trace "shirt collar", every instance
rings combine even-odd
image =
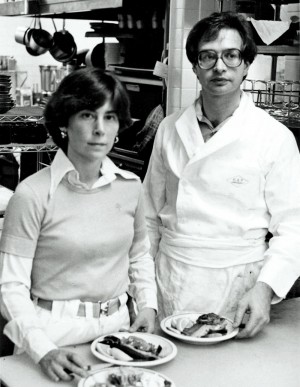
[[[213,127],[212,123],[208,120],[208,118],[204,116],[202,108],[202,97],[200,93],[199,99],[198,97],[195,101],[195,110],[198,121],[201,122],[206,123],[209,127],[213,128]]]
[[[51,199],[52,198],[58,186],[62,180],[66,175],[71,175],[73,178],[68,180],[74,184],[75,180],[80,183],[79,179],[79,175],[73,164],[61,149],[59,149],[56,154],[50,168],[50,172],[51,178],[49,195]],[[134,179],[138,180],[140,178],[138,176],[131,172],[123,170],[119,168],[107,157],[105,157],[100,170],[102,175],[92,188],[95,188],[107,184],[111,182],[116,179],[116,175],[119,175],[126,179]],[[78,185],[83,185],[83,183]]]
[[[219,124],[218,126],[214,127],[207,117],[204,116],[202,108],[203,104],[203,103],[201,92],[198,98],[194,101],[196,115],[200,125],[200,123],[206,123],[210,128],[212,131],[217,132],[231,117],[235,115],[245,98],[245,94],[241,89],[241,95],[240,104],[238,108],[233,112],[232,116],[229,117]]]

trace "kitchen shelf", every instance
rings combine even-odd
[[[35,163],[34,172],[38,171],[49,165],[51,161],[53,153],[57,151],[58,147],[51,141],[47,141],[46,143],[38,144],[33,144],[13,143],[2,145],[0,145],[0,155],[9,154],[14,154],[15,157],[17,157],[16,154],[20,154],[19,159],[20,175],[23,170],[22,155],[27,154],[34,154],[36,155],[34,159]],[[45,163],[43,155],[48,155],[47,163]]]
[[[9,123],[13,122],[22,123],[28,123],[32,122],[34,123],[38,123],[43,121],[43,116],[39,115],[21,115],[11,114],[5,113],[7,114],[0,114],[0,123]]]
[[[57,151],[58,147],[54,144],[49,143],[37,144],[28,144],[12,143],[10,144],[0,145],[0,154],[5,153],[18,153],[25,152],[36,153],[53,151]]]
[[[32,16],[39,13],[43,17],[65,18],[67,13],[68,20],[69,19],[103,20],[104,14],[106,20],[117,20],[117,14],[113,9],[118,8],[122,6],[122,0],[75,0],[63,0],[65,1],[57,0],[26,0],[24,1],[17,1],[0,4],[0,16]]]
[[[285,55],[294,55],[296,56],[300,54],[300,46],[291,46],[283,45],[280,45],[276,46],[257,46],[258,50],[258,54],[273,55],[280,55],[284,56]]]
[[[88,31],[85,33],[85,37],[114,37],[118,39],[119,38],[134,38],[135,34],[134,34],[131,32],[126,32],[121,30],[119,31],[112,32],[106,31],[100,31],[102,32],[94,31]]]

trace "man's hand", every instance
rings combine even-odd
[[[76,375],[80,377],[87,377],[88,375],[84,368],[84,363],[80,356],[70,351],[63,349],[55,349],[50,351],[41,359],[39,363],[44,373],[53,380],[57,382],[61,380],[66,381],[72,380],[70,373],[74,373]]]
[[[253,288],[249,290],[239,302],[238,305],[234,321],[234,327],[238,327],[242,322],[245,314],[249,314],[249,318],[245,324],[245,328],[240,331],[236,337],[237,338],[247,338],[252,337],[260,331],[269,323],[270,319],[270,315],[271,301],[274,294],[273,290],[266,284],[262,282],[257,282]]]
[[[144,332],[153,333],[155,327],[155,323],[156,313],[154,309],[150,308],[143,308],[138,314],[135,321],[131,326],[129,329],[129,332],[143,331]]]

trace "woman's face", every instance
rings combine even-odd
[[[80,111],[69,118],[68,127],[62,128],[67,132],[68,138],[68,156],[72,162],[87,162],[102,161],[112,148],[119,129],[119,120],[116,113],[113,109],[110,101],[107,102],[96,110],[91,110],[87,109]]]

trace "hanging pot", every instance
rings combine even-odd
[[[51,34],[42,28],[40,18],[38,18],[38,20],[39,28],[36,28],[36,24],[37,18],[35,18],[34,28],[30,29],[27,33],[25,37],[25,43],[28,49],[27,52],[29,52],[31,55],[36,56],[43,54],[49,50],[49,49],[52,45],[53,38]]]
[[[85,63],[87,66],[100,68],[105,69],[105,43],[103,42],[99,44],[98,44],[93,48],[88,51],[85,57]]]
[[[65,30],[65,19],[63,22],[63,28],[60,32],[56,30],[53,36],[53,45],[49,51],[53,58],[60,62],[67,62],[71,60],[75,56],[77,52],[77,47],[74,39],[71,33]],[[53,22],[55,27],[54,20]]]

